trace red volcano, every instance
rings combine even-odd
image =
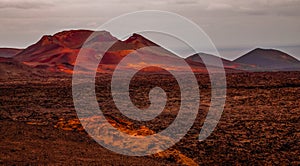
[[[112,45],[105,54],[102,59],[101,64],[102,69],[110,70],[114,70],[115,66],[126,56],[130,53],[132,53],[140,48],[152,46],[159,47],[158,45],[154,43],[140,35],[134,34],[125,41],[121,41],[112,36],[109,32],[103,31],[96,32],[85,30],[74,30],[70,31],[64,31],[56,34],[52,36],[48,35],[41,38],[37,43],[30,46],[19,53],[14,57],[14,59],[24,64],[32,67],[37,68],[47,69],[54,72],[57,71],[62,71],[68,73],[72,73],[76,58],[80,50],[86,53],[91,54],[87,61],[95,61],[96,59],[95,55],[99,53],[98,49],[86,47],[82,49],[81,48],[85,41],[93,34],[93,35],[88,42],[90,42],[98,47],[104,45],[113,43]],[[169,52],[165,51],[161,52],[162,53],[152,52],[146,56],[142,55],[143,53],[139,52],[135,52],[134,59],[132,59],[132,63],[139,62],[143,62],[153,58],[159,58],[160,54],[165,56],[161,56],[161,61],[177,61],[178,57]]]
[[[168,66],[170,70],[175,70],[180,71],[185,70],[178,62],[182,59],[139,34],[134,34],[124,41],[119,40],[111,35],[109,32],[103,31],[73,30],[56,33],[53,36],[49,35],[43,36],[39,41],[23,50],[17,49],[0,49],[0,57],[11,57],[13,60],[34,68],[49,70],[53,72],[59,72],[72,73],[78,53],[81,51],[86,55],[84,61],[88,62],[97,62],[101,54],[101,61],[98,70],[101,71],[113,71],[123,58],[127,57],[129,60],[125,68],[128,69],[138,68],[151,65],[156,66],[166,67],[167,64],[175,64],[172,66]],[[298,60],[286,54],[276,50],[267,50],[257,49],[234,61],[230,61],[225,59],[221,59],[227,72],[240,71],[238,70],[254,71],[279,69],[292,70],[300,66]],[[213,59],[218,57],[212,55],[200,53],[186,58],[185,60],[195,72],[206,72],[206,68],[201,58]],[[104,55],[99,49],[108,45],[112,45],[111,46]],[[141,48],[150,48],[146,51],[142,51]],[[89,47],[82,48],[84,43]],[[152,61],[155,60],[155,64],[147,63]],[[152,49],[150,47],[156,47],[160,50]],[[6,59],[2,59],[2,61],[6,61]]]

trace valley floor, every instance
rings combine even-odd
[[[165,152],[145,157],[130,157],[117,154],[105,149],[96,143],[83,129],[77,117],[72,98],[71,78],[54,78],[46,80],[33,79],[29,80],[3,81],[0,85],[0,150],[0,164],[7,165],[40,164],[71,165],[157,165],[174,165],[178,164],[193,165],[221,164],[262,165],[300,165],[300,130],[299,126],[300,118],[300,72],[278,72],[276,73],[236,73],[227,75],[227,93],[225,109],[215,131],[205,140],[200,143],[197,139],[210,104],[210,89],[208,77],[204,75],[197,75],[201,97],[199,113],[193,126],[184,138]],[[166,106],[167,113],[161,115],[161,119],[157,119],[151,123],[140,123],[133,126],[129,119],[124,119],[111,103],[111,95],[107,92],[110,79],[106,77],[100,77],[96,88],[99,105],[103,108],[107,117],[114,125],[119,124],[119,130],[127,132],[134,132],[142,135],[161,131],[171,123],[177,113],[174,107],[179,105],[180,100],[176,91],[176,82],[167,83],[171,78],[161,79],[154,81],[162,84],[163,89],[172,89],[168,101],[174,104]],[[134,95],[132,100],[137,106],[142,108],[147,106],[147,98],[145,94],[150,87],[146,87],[158,76],[151,76],[146,79],[138,78],[132,85]]]

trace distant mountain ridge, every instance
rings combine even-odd
[[[128,67],[134,67],[136,62],[141,62],[153,59],[154,58],[160,58],[162,67],[165,61],[176,63],[181,58],[161,47],[155,43],[139,34],[134,34],[124,41],[119,40],[106,31],[98,31],[96,32],[88,30],[71,30],[69,31],[64,31],[51,35],[45,35],[36,43],[24,49],[12,49],[4,48],[0,49],[0,57],[5,57],[0,61],[4,62],[7,57],[11,58],[15,61],[34,68],[45,69],[54,72],[62,72],[71,74],[78,54],[81,49],[82,52],[82,46],[87,39],[93,34],[91,44],[95,43],[99,46],[113,43],[112,47],[106,52],[102,59],[100,67],[103,70],[113,71],[118,63],[126,56],[131,53],[135,52],[132,61],[132,65]],[[300,62],[295,58],[287,54],[277,50],[271,49],[262,49],[258,48],[232,61],[221,58],[226,71],[230,72],[243,71],[276,71],[280,70],[287,71],[300,71]],[[219,58],[215,56],[203,53],[199,53],[186,58],[185,60],[195,72],[205,72],[206,69],[201,57],[212,59]],[[146,58],[141,51],[134,51],[142,48],[152,46],[161,48],[162,52],[148,52]],[[84,48],[84,52],[88,54],[95,55],[98,53],[94,48]],[[97,56],[89,56],[89,61],[96,61]],[[176,71],[176,65],[172,68]],[[178,66],[178,70],[180,70],[180,66]]]
[[[253,65],[254,65],[260,68],[260,69],[269,71],[270,70],[279,70],[279,71],[295,69],[300,71],[300,61],[284,52],[278,50],[272,49],[267,49],[257,48],[242,56],[232,62],[239,63]]]
[[[9,48],[0,48],[0,57],[9,58],[14,56],[21,52],[23,49]]]
[[[203,64],[205,63],[202,60],[202,58],[210,59],[212,61],[216,61],[220,59],[222,61],[224,68],[230,69],[243,70],[250,70],[254,68],[253,66],[246,64],[236,63],[231,61],[217,56],[204,53],[197,53],[199,54],[195,54],[186,58],[186,61],[190,63],[197,62]]]

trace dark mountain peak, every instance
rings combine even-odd
[[[274,49],[267,49],[257,48],[255,49],[236,59],[236,60],[233,61],[239,63],[254,65],[266,69],[271,69],[278,70],[282,69],[299,68],[300,66],[300,62],[295,58],[288,54],[278,50]]]
[[[141,35],[136,33],[134,33],[127,39],[125,40],[127,41],[140,40],[149,40],[147,39]]]
[[[150,40],[139,34],[134,33],[134,34],[124,41],[125,43],[129,43],[134,45],[136,48],[140,48],[150,46],[159,46]]]
[[[297,59],[288,54],[278,50],[274,49],[269,49],[257,48],[240,57],[233,61],[237,61],[238,62],[250,60],[250,59],[257,60],[267,59],[275,61],[277,60],[281,60],[293,62],[299,62]]]
[[[250,53],[255,54],[255,53],[258,54],[262,54],[260,55],[267,54],[269,56],[283,55],[289,57],[293,57],[291,56],[286,53],[282,52],[282,51],[270,48],[266,49],[267,48],[257,48],[253,50],[248,53],[248,54],[252,54]]]
[[[56,44],[54,43],[58,44],[60,42],[53,36],[49,35],[46,35],[42,36],[42,38],[36,43],[39,43],[42,47],[43,45]]]
[[[202,56],[216,56],[214,55],[208,54],[206,53],[201,52],[194,54],[186,58],[186,59],[197,58],[197,59],[201,57]]]
[[[226,61],[230,62],[230,61],[221,57],[220,57],[210,54],[200,52],[200,53],[195,54],[190,56],[185,59],[188,60],[189,60],[198,62],[203,63],[202,59],[200,58],[204,58],[212,60],[219,59],[219,58],[224,62],[228,62]]]
[[[261,48],[256,48],[253,50],[251,51],[277,51],[275,49],[271,49]]]

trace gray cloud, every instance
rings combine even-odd
[[[53,6],[55,5],[49,1],[37,0],[7,0],[3,0],[1,1],[0,2],[0,9],[8,8],[25,9],[30,9],[41,8]]]
[[[195,22],[203,28],[212,39],[218,48],[231,48],[236,47],[251,48],[259,46],[268,47],[296,45],[300,45],[300,24],[299,20],[300,16],[300,0],[253,0],[249,1],[245,0],[150,0],[81,0],[0,0],[0,20],[1,24],[0,29],[0,47],[25,47],[35,42],[44,34],[52,34],[65,29],[93,29],[112,18],[122,14],[139,10],[153,9],[154,10],[164,10],[180,14]]]
[[[300,1],[298,0],[261,0],[244,1],[228,0],[211,0],[206,8],[206,11],[216,13],[221,13],[226,15],[226,13],[232,13],[231,15],[237,14],[250,15],[272,15],[279,16],[277,15],[296,16],[300,16],[299,7],[300,9]]]

